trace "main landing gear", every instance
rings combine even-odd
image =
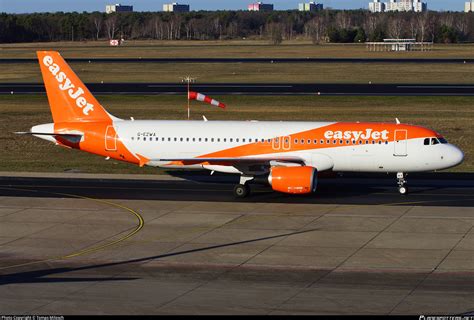
[[[241,176],[240,179],[240,183],[234,187],[234,196],[237,198],[244,198],[246,197],[250,194],[251,190],[248,182],[254,179],[254,177],[248,176]]]
[[[408,189],[405,185],[407,182],[407,180],[405,179],[407,175],[405,173],[401,172],[397,173],[397,181],[399,192],[400,194],[405,195],[407,194],[408,190]]]

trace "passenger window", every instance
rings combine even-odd
[[[199,138],[198,141],[201,142],[202,140],[202,138]]]
[[[339,143],[342,144],[343,144],[343,140],[340,140]]]
[[[296,144],[298,144],[298,139],[295,139],[294,142]]]
[[[233,138],[230,138],[229,141],[232,142],[233,142]]]
[[[320,143],[323,144],[324,144],[324,140],[321,139]]]
[[[304,144],[305,142],[305,140],[303,139],[301,139],[301,144]]]
[[[132,142],[134,139],[134,137],[131,137]]]
[[[314,143],[315,144],[319,143],[318,142],[315,138]]]

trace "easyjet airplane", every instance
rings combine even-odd
[[[426,128],[398,123],[282,122],[238,121],[137,121],[116,118],[107,112],[70,68],[58,52],[50,51],[37,52],[54,123],[38,125],[31,128],[31,134],[59,145],[138,165],[171,168],[196,168],[240,175],[240,182],[233,191],[237,197],[246,197],[250,191],[249,184],[264,180],[276,191],[292,194],[305,194],[315,192],[318,172],[329,170],[340,172],[376,172],[397,173],[399,192],[404,195],[407,191],[405,178],[407,173],[439,170],[459,165],[463,160],[463,151],[449,143],[438,133]]]

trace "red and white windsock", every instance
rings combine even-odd
[[[226,105],[210,97],[200,93],[191,91],[188,94],[188,100],[195,100],[207,103],[218,107],[224,109],[226,108]]]

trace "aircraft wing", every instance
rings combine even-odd
[[[273,162],[291,164],[291,163],[296,164],[303,165],[306,163],[302,158],[293,156],[265,156],[261,157],[246,157],[224,158],[182,158],[160,159],[152,159],[149,161],[156,161],[169,162],[184,165],[193,165],[197,164],[216,165],[232,166],[253,165],[259,164],[264,165],[269,165]]]

